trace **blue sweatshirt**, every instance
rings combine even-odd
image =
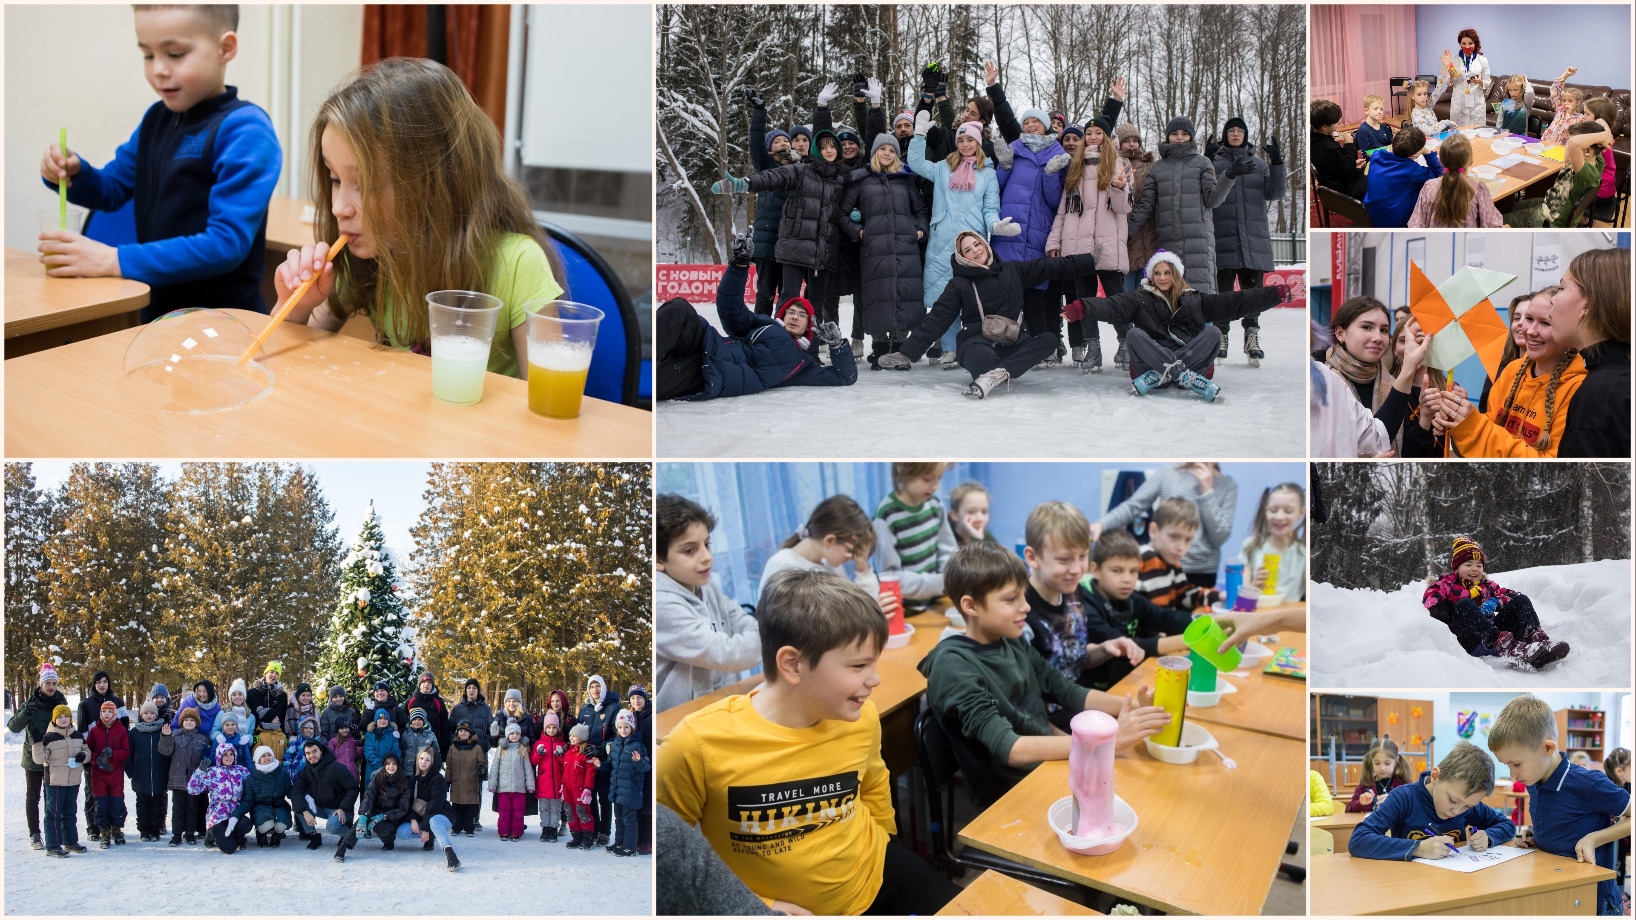
[[[235,86],[178,114],[155,102],[136,131],[103,168],[85,165],[69,186],[69,201],[96,211],[117,211],[134,197],[137,243],[117,247],[121,275],[151,285],[150,304],[143,312],[144,322],[175,309],[190,307],[238,308],[267,312],[259,291],[264,270],[266,221],[270,197],[281,172],[282,153],[269,117],[261,108],[238,98]],[[44,183],[55,193],[56,183]]]
[[[1413,159],[1400,157],[1388,149],[1376,152],[1371,158],[1367,181],[1368,187],[1363,202],[1375,227],[1405,228],[1417,202],[1423,183],[1442,175],[1444,171],[1435,153],[1424,153],[1427,166],[1422,166]]]
[[[1347,848],[1352,855],[1364,858],[1407,861],[1412,859],[1419,842],[1432,836],[1449,836],[1455,846],[1467,845],[1466,829],[1486,831],[1491,847],[1503,844],[1515,836],[1515,826],[1503,814],[1482,803],[1450,819],[1439,819],[1427,786],[1429,771],[1422,773],[1415,783],[1398,787],[1363,821],[1354,828]],[[1425,833],[1430,826],[1437,834]]]

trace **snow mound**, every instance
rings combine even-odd
[[[859,381],[851,387],[794,387],[743,397],[695,402],[669,400],[657,406],[657,455],[661,457],[746,457],[787,458],[792,456],[938,458],[961,452],[980,457],[1147,458],[1173,457],[1184,442],[1190,455],[1244,458],[1305,456],[1306,311],[1276,308],[1261,314],[1261,343],[1266,356],[1259,368],[1248,367],[1240,323],[1232,324],[1230,358],[1218,363],[1213,380],[1222,387],[1222,399],[1212,405],[1172,387],[1144,398],[1131,395],[1128,373],[1112,367],[1117,341],[1109,324],[1099,324],[1105,370],[1083,375],[1071,363],[1030,372],[982,401],[961,396],[972,379],[964,370],[945,371],[918,361],[911,372],[877,371],[859,358]],[[840,308],[840,329],[851,330],[851,297],[843,297]],[[714,305],[699,305],[700,313],[720,330]]]
[[[213,915],[318,914],[352,916],[568,915],[651,915],[653,857],[618,858],[598,848],[585,852],[539,841],[538,817],[528,817],[522,841],[500,842],[490,796],[485,793],[481,819],[484,829],[471,838],[453,836],[452,844],[463,865],[457,873],[446,872],[444,853],[400,840],[393,852],[382,851],[378,840],[360,840],[342,865],[333,861],[336,838],[325,833],[325,846],[310,852],[292,831],[279,849],[250,847],[228,857],[198,845],[169,848],[167,841],[141,843],[135,824],[135,794],[126,780],[127,844],[104,851],[84,839],[82,803],[75,797],[81,842],[90,852],[59,860],[30,849],[24,815],[20,736],[6,733],[4,778],[4,905],[6,915],[111,915],[163,915],[192,911]],[[186,878],[193,900],[180,896],[173,881]],[[550,880],[548,896],[540,898],[541,880]],[[280,880],[269,888],[260,883],[265,879]],[[299,896],[289,880],[299,880]]]
[[[1572,650],[1566,659],[1536,672],[1466,655],[1446,625],[1428,616],[1421,600],[1426,585],[1418,581],[1389,592],[1367,589],[1342,589],[1326,583],[1313,583],[1310,594],[1311,684],[1327,688],[1475,688],[1628,687],[1631,680],[1631,561],[1605,560],[1571,565],[1534,567],[1490,575],[1496,583],[1529,596],[1546,632],[1554,639],[1569,642]]]

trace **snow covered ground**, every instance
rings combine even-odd
[[[1274,308],[1261,315],[1262,346],[1267,356],[1260,368],[1250,368],[1242,351],[1242,328],[1233,324],[1230,357],[1217,367],[1214,379],[1222,388],[1222,399],[1213,405],[1173,388],[1145,397],[1131,396],[1128,375],[1111,367],[1117,341],[1111,328],[1101,325],[1105,371],[1086,375],[1070,364],[1031,372],[982,401],[960,396],[972,380],[965,371],[946,371],[918,362],[911,372],[875,371],[861,360],[858,384],[844,388],[786,388],[745,397],[698,402],[668,401],[657,406],[657,456],[662,457],[866,457],[935,458],[953,455],[976,457],[1168,458],[1182,455],[1239,458],[1306,456],[1306,311]],[[850,330],[851,298],[841,299],[840,327]],[[701,313],[720,329],[713,305],[700,305]]]
[[[1538,672],[1510,668],[1491,658],[1475,658],[1465,654],[1447,627],[1429,616],[1420,602],[1426,585],[1417,582],[1389,592],[1364,589],[1341,589],[1325,583],[1313,583],[1310,594],[1311,684],[1318,687],[1354,688],[1589,688],[1630,686],[1632,662],[1630,560],[1607,560],[1589,563],[1531,568],[1490,575],[1500,585],[1528,595],[1540,617],[1542,628],[1554,639],[1569,642],[1572,650],[1567,658]]]
[[[400,841],[396,850],[383,853],[377,840],[361,840],[342,865],[333,861],[334,838],[326,834],[324,848],[310,852],[292,832],[279,849],[255,847],[227,856],[199,845],[170,848],[166,842],[141,843],[135,828],[135,794],[127,788],[126,845],[104,851],[81,838],[90,851],[61,861],[29,848],[19,736],[7,733],[4,755],[4,900],[7,915],[242,915],[287,914],[388,916],[511,915],[652,915],[653,857],[618,858],[601,850],[574,850],[538,841],[538,819],[529,817],[524,840],[501,843],[486,794],[480,833],[473,837],[455,836],[452,844],[463,865],[457,873],[446,872],[444,854]],[[186,880],[185,892],[178,890],[177,880]]]

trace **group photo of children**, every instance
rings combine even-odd
[[[1312,618],[1316,638],[1312,666],[1316,686],[1622,687],[1631,681],[1630,469],[1628,463],[1549,464],[1507,462],[1476,464],[1402,463],[1314,463],[1313,492],[1322,499],[1323,518],[1314,507],[1311,544]]]
[[[1315,853],[1310,865],[1313,915],[1418,914],[1451,911],[1510,914],[1627,916],[1631,825],[1632,696],[1630,692],[1500,692],[1461,688],[1349,695],[1314,692],[1309,771],[1309,829]]]
[[[672,456],[784,456],[796,398],[804,421],[839,420],[890,403],[895,424],[852,428],[826,445],[834,456],[902,455],[903,436],[930,439],[952,419],[1004,435],[1091,411],[1103,424],[1060,427],[1052,445],[1020,451],[1025,456],[1166,456],[1169,427],[1189,426],[1201,451],[1267,457],[1299,454],[1300,431],[1287,395],[1299,385],[1296,311],[1304,299],[1305,214],[1300,115],[1305,11],[1275,6],[995,7],[992,22],[967,7],[765,7],[668,7],[657,24],[660,262],[656,338],[659,453]],[[691,50],[706,38],[729,43],[729,70]],[[1240,49],[1231,67],[1201,53],[1206,46]],[[1004,415],[966,403],[1000,399]],[[797,398],[767,390],[820,387]]]
[[[1535,228],[1630,227],[1630,8],[1619,5],[1511,5],[1474,16],[1468,8],[1451,4],[1312,6],[1310,113],[1314,227]],[[1619,37],[1589,49],[1572,39],[1584,31]]]
[[[603,36],[596,61],[631,73],[602,85],[598,101],[635,114],[652,111],[647,9],[586,6],[540,7],[349,4],[330,6],[147,5],[90,7],[66,13],[52,5],[8,7],[5,231],[8,455],[17,456],[542,456],[651,457],[650,383],[643,381],[651,303],[651,160],[639,149],[621,158],[572,152],[554,135],[595,115],[589,99],[556,91],[577,63],[527,49],[550,32],[588,31]],[[32,75],[55,66],[50,37],[71,27],[78,60],[50,102],[27,88]],[[403,432],[361,453],[350,435],[370,424]],[[180,412],[197,422],[165,438],[150,432]],[[579,447],[572,424],[582,410],[599,423]],[[300,424],[313,407],[341,422],[333,427]],[[606,186],[593,207],[576,185]],[[472,431],[504,429],[473,451]],[[64,406],[83,413],[79,425],[59,425]],[[529,416],[502,411],[528,404]],[[87,403],[108,414],[83,416]]]
[[[311,911],[453,911],[540,872],[586,873],[621,889],[622,911],[648,912],[652,860],[652,853],[653,735],[650,580],[642,574],[651,530],[651,466],[635,464],[204,464],[11,463],[6,466],[5,751],[20,770],[6,774],[5,900],[8,911],[33,914],[93,913],[123,878],[184,876],[214,888],[267,874],[280,878],[334,864],[333,886]],[[494,913],[584,913],[597,910],[608,892],[589,887],[558,893],[549,907],[527,899],[491,906]],[[122,912],[165,915],[177,909],[169,885],[122,892]],[[262,899],[224,896],[218,914],[263,913]]]
[[[1403,230],[1394,233],[1313,233],[1314,245],[1330,257],[1313,267],[1310,305],[1313,343],[1310,400],[1311,457],[1484,458],[1630,458],[1630,435],[1630,235],[1472,232],[1427,236]]]
[[[656,476],[655,617],[659,913],[915,914],[977,912],[990,885],[1074,912],[1127,905],[1170,912],[1304,914],[1303,871],[1285,860],[1299,840],[1306,631],[1306,494],[1304,464],[1192,462],[1155,466],[1109,463],[659,463]],[[1088,751],[1101,751],[1102,788],[1139,816],[1105,835],[1056,813],[1057,799],[1087,814],[1097,793],[1069,775]],[[1193,795],[1213,801],[1230,817],[1205,825],[1165,802]],[[1214,857],[1217,837],[1243,856],[1228,867]],[[1196,856],[1150,859],[1164,849]]]

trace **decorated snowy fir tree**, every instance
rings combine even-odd
[[[413,692],[417,666],[414,633],[401,598],[396,564],[386,543],[372,502],[362,529],[341,566],[339,596],[331,617],[330,630],[318,672],[327,687],[342,686],[356,705],[368,697],[376,682],[385,679],[394,698],[401,701]]]

